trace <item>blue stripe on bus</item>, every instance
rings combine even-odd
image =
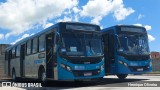
[[[43,61],[44,60],[34,60],[34,64],[41,64]]]

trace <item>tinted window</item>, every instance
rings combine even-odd
[[[27,42],[27,55],[30,54],[31,54],[31,40]]]
[[[39,52],[46,50],[45,49],[45,35],[41,35],[39,38]]]
[[[16,49],[16,57],[20,56],[20,46],[17,46]]]
[[[36,38],[34,39],[33,40],[32,49],[32,53],[36,53],[37,51],[37,47],[38,39]]]

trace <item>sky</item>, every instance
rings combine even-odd
[[[62,21],[62,22],[71,21],[80,22],[91,23],[99,25],[102,29],[105,28],[119,24],[136,25],[145,27],[148,33],[149,43],[150,47],[150,51],[156,51],[160,52],[160,39],[159,41],[160,35],[160,9],[159,11],[160,0],[0,0],[0,44],[14,44],[19,41],[36,33],[41,31],[50,26]]]

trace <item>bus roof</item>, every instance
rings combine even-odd
[[[99,26],[95,24],[84,23],[80,22],[61,22],[57,23],[39,32],[31,36],[25,38],[17,42],[13,45],[10,46],[5,49],[8,50],[20,44],[29,40],[42,34],[48,31],[49,31],[57,26],[62,23],[63,24],[79,24],[90,25]]]
[[[133,27],[146,29],[142,26],[134,25],[127,25],[123,24],[125,25],[121,24],[117,24],[119,25],[115,25],[107,28],[102,29],[102,32],[104,32],[111,28],[120,27]]]

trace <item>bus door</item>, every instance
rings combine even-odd
[[[54,41],[55,36],[55,32],[54,34],[53,32],[46,35],[46,77],[49,78],[54,78],[54,72],[55,74],[54,69],[55,62],[56,60],[55,55],[53,51],[54,49],[54,43],[55,39]]]
[[[12,52],[12,50],[9,50],[8,59],[8,74],[10,77],[10,63]]]
[[[104,34],[104,50],[105,64],[105,70],[106,74],[109,74],[110,72],[110,65],[109,52],[109,35],[108,34]]]
[[[115,52],[115,45],[114,40],[115,42],[114,38],[114,34],[112,33],[110,34],[109,35],[109,40],[108,41],[109,45],[108,46],[109,57],[108,61],[109,59],[110,69],[110,73],[115,72],[116,69],[115,64],[115,54],[114,56]],[[113,30],[112,29],[112,31],[113,31]]]
[[[105,70],[106,74],[110,74],[112,71],[113,69],[114,71],[115,65],[114,52],[114,35],[112,34],[104,34],[104,50],[105,64]]]
[[[21,44],[20,51],[20,76],[23,77],[24,75],[24,66],[25,54],[25,44],[23,44],[22,46]]]

